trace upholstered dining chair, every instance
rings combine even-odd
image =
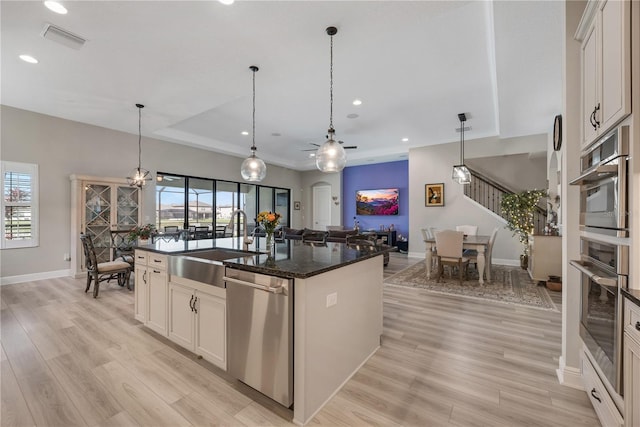
[[[437,255],[439,268],[437,281],[439,281],[444,272],[444,264],[458,267],[460,284],[462,284],[463,276],[463,266],[465,275],[468,266],[469,260],[468,258],[462,256],[464,234],[462,231],[444,230],[435,234],[435,237],[437,249]]]
[[[469,225],[458,225],[460,226],[456,226],[456,231],[461,231],[465,234],[463,235],[473,236],[477,235],[478,227],[479,226]]]
[[[87,283],[85,293],[90,289],[92,281],[94,284],[93,297],[97,298],[99,291],[99,283],[104,281],[108,282],[113,279],[117,279],[118,285],[122,286],[126,285],[129,290],[131,290],[129,281],[132,267],[129,263],[121,259],[108,262],[98,263],[93,243],[91,237],[81,232],[80,237],[83,247],[85,258],[85,263],[87,271]]]
[[[495,240],[500,227],[495,227],[491,234],[487,248],[485,252],[485,271],[491,268],[492,262],[492,252]],[[477,251],[472,249],[463,251],[463,257],[468,258],[470,263],[477,265]],[[486,278],[489,279],[489,277]]]

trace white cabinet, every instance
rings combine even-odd
[[[625,425],[631,427],[640,426],[640,306],[634,304],[625,298],[624,329],[624,345],[623,349],[624,375]]]
[[[187,349],[194,352],[215,365],[226,370],[227,366],[226,357],[226,290],[221,288],[178,277],[172,277],[169,287],[169,317],[168,338]]]
[[[581,359],[582,365],[582,378],[586,392],[599,419],[602,426],[613,427],[623,427],[623,419],[615,404],[597,373],[587,354],[588,350],[584,346]]]
[[[136,319],[142,322],[151,329],[163,335],[167,336],[168,314],[168,305],[167,307],[168,293],[167,256],[147,251],[136,250],[135,255],[135,286],[134,315]]]
[[[588,1],[575,38],[582,42],[581,48],[582,90],[582,146],[585,147],[594,142],[597,137],[607,132],[622,119],[631,113],[630,78],[631,55],[630,24],[630,8],[631,2],[615,0]]]
[[[80,233],[86,233],[92,237],[98,262],[110,261],[113,253],[111,246],[111,230],[124,229],[130,229],[140,224],[141,218],[141,197],[139,188],[129,186],[124,179],[75,175],[71,175],[71,245],[72,269],[77,277],[84,271],[84,257],[79,240]]]
[[[529,236],[529,258],[528,271],[531,278],[536,281],[547,281],[550,275],[562,277],[562,240],[561,236],[556,236],[536,235],[534,236]]]

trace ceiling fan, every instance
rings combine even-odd
[[[355,146],[343,146],[344,149],[357,149],[358,147],[354,145]],[[301,151],[315,151],[318,149],[316,148],[311,148],[309,149],[305,149]],[[316,147],[320,147],[322,145],[314,143],[308,143]],[[340,144],[344,144],[344,141],[338,140],[337,142]]]

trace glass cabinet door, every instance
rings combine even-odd
[[[140,191],[137,187],[121,186],[117,186],[117,193],[116,225],[117,229],[127,229],[132,228],[138,225],[139,211],[139,195]]]
[[[110,236],[112,207],[111,191],[112,187],[110,185],[94,184],[86,184],[84,188],[85,193],[84,202],[84,217],[85,225],[83,228],[86,234],[91,237],[94,245],[98,262],[106,262],[110,260],[110,248],[111,240]]]

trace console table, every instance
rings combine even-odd
[[[382,240],[383,243],[386,244],[390,246],[395,246],[397,245],[396,238],[396,230],[388,230],[386,231],[376,231],[377,238]]]

